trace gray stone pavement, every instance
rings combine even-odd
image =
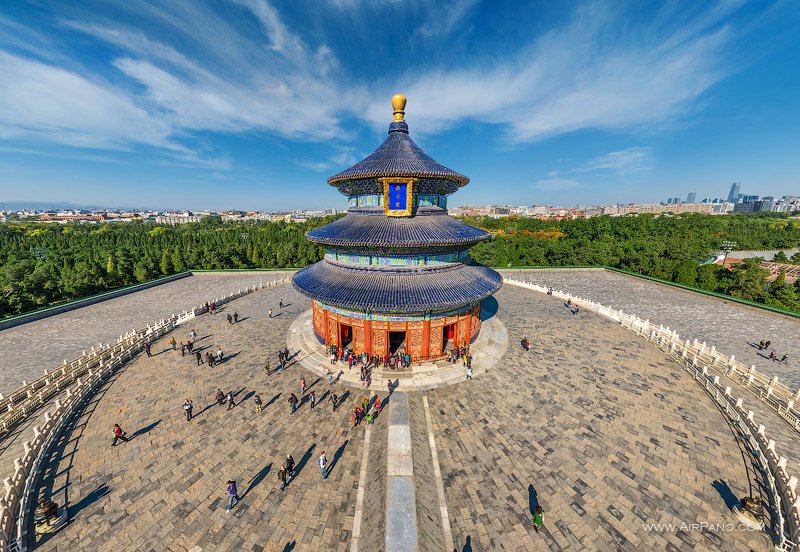
[[[119,335],[133,329],[140,329],[160,318],[165,318],[219,297],[259,283],[276,280],[288,276],[292,272],[252,272],[248,273],[198,273],[190,277],[12,328],[0,332],[0,393],[6,393],[20,387],[23,380],[32,381],[42,376],[45,369],[51,370],[61,365],[65,359],[72,360],[93,345],[115,341]]]
[[[536,293],[521,293],[507,285],[498,293],[499,315],[506,325],[512,345],[525,334],[534,342],[532,354],[517,347],[510,348],[501,366],[468,383],[427,391],[456,550],[490,551],[495,550],[770,550],[765,535],[739,531],[646,530],[644,523],[737,523],[725,501],[758,491],[755,476],[721,413],[692,379],[654,347],[610,321],[588,313],[574,318],[559,300]],[[537,503],[543,505],[545,522],[538,535],[533,528],[530,514]],[[412,435],[426,430],[419,422],[412,424]]]
[[[758,479],[721,414],[692,379],[651,345],[604,318],[585,313],[575,319],[556,299],[506,286],[500,291],[498,316],[507,328],[511,345],[497,366],[474,380],[427,391],[451,529],[458,550],[551,550],[769,550],[765,535],[735,531],[646,531],[642,523],[736,522],[724,501],[758,491]],[[193,359],[172,351],[136,359],[90,406],[52,455],[40,490],[69,505],[73,522],[37,548],[45,550],[174,550],[199,552],[233,550],[349,550],[363,449],[363,427],[349,431],[348,409],[362,393],[336,384],[336,393],[347,396],[334,415],[325,395],[328,383],[296,362],[280,374],[264,375],[263,362],[268,357],[274,366],[293,320],[307,309],[307,301],[286,285],[242,297],[229,305],[243,320],[230,327],[223,316],[201,316],[192,323],[201,338],[197,346],[221,347],[230,358],[217,368],[197,367]],[[420,551],[441,550],[443,539],[421,392],[409,392],[408,399]],[[359,551],[385,549],[388,416],[382,413],[372,428]],[[292,416],[286,400],[304,376],[321,402],[313,412],[307,402]],[[284,493],[276,487],[276,472],[288,451],[302,465]],[[215,388],[237,391],[241,405],[229,411],[211,403]],[[229,514],[225,514],[225,480],[236,478],[243,501]],[[545,508],[545,528],[534,533],[529,509],[536,500]],[[111,448],[111,425],[117,421],[135,438]],[[332,464],[331,476],[323,483],[315,460],[323,448]],[[186,397],[195,402],[195,419],[187,423],[180,405]],[[271,321],[264,313],[281,299],[290,305]],[[516,344],[524,334],[533,340],[534,353],[524,353]],[[257,392],[267,406],[261,415],[253,411],[252,394]],[[157,353],[167,346],[165,338],[152,348]]]
[[[677,331],[683,337],[705,341],[727,355],[733,355],[746,365],[755,365],[760,372],[777,377],[794,390],[800,389],[800,319],[650,281],[605,270],[531,270],[501,270],[504,276],[573,293],[669,327]],[[789,354],[789,364],[785,365],[770,361],[767,355],[748,344],[769,339],[776,354]]]

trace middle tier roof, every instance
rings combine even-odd
[[[334,222],[306,233],[306,237],[312,241],[323,245],[347,247],[395,247],[404,248],[440,246],[468,246],[490,238],[490,233],[466,224],[445,214],[436,214],[408,217],[387,217],[380,215],[352,213]]]

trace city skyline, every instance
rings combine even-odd
[[[324,182],[327,177],[364,157],[384,134],[392,113],[388,100],[395,91],[408,95],[407,118],[414,141],[443,164],[471,176],[473,183],[452,204],[578,205],[663,202],[668,197],[725,197],[732,182],[740,183],[744,193],[780,197],[800,190],[800,161],[793,150],[800,137],[800,106],[794,92],[800,84],[799,38],[791,32],[800,20],[800,7],[789,2],[654,6],[573,3],[555,7],[525,3],[499,10],[484,1],[458,0],[449,3],[331,1],[318,3],[312,12],[286,2],[234,0],[228,3],[173,2],[160,7],[146,2],[72,6],[21,2],[0,7],[0,70],[9,77],[0,82],[0,201],[41,200],[142,208],[275,210],[345,208],[346,200]]]

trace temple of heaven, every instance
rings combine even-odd
[[[404,119],[405,97],[396,94],[392,99],[394,114],[386,140],[377,150],[356,165],[329,178],[327,182],[349,198],[349,208],[346,217],[307,233],[306,238],[325,247],[324,259],[297,272],[292,281],[295,288],[312,299],[314,332],[322,343],[373,355],[408,353],[415,359],[429,359],[444,356],[450,348],[471,343],[480,331],[482,301],[497,291],[502,283],[500,275],[490,268],[472,263],[468,251],[471,246],[490,237],[487,232],[450,217],[447,212],[447,197],[469,182],[468,178],[441,165],[424,153],[410,138],[408,126]]]

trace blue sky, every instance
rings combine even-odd
[[[398,91],[408,96],[407,116],[413,138],[430,156],[473,179],[450,203],[565,204],[659,201],[672,196],[726,196],[731,182],[741,182],[743,192],[764,195],[800,194],[800,3],[793,1],[582,2],[457,0],[319,0],[300,2],[269,0],[181,0],[105,2],[20,1],[0,3],[0,200],[66,201],[111,206],[259,209],[345,207],[346,201],[324,180],[369,154],[383,140],[391,115],[390,97]]]

